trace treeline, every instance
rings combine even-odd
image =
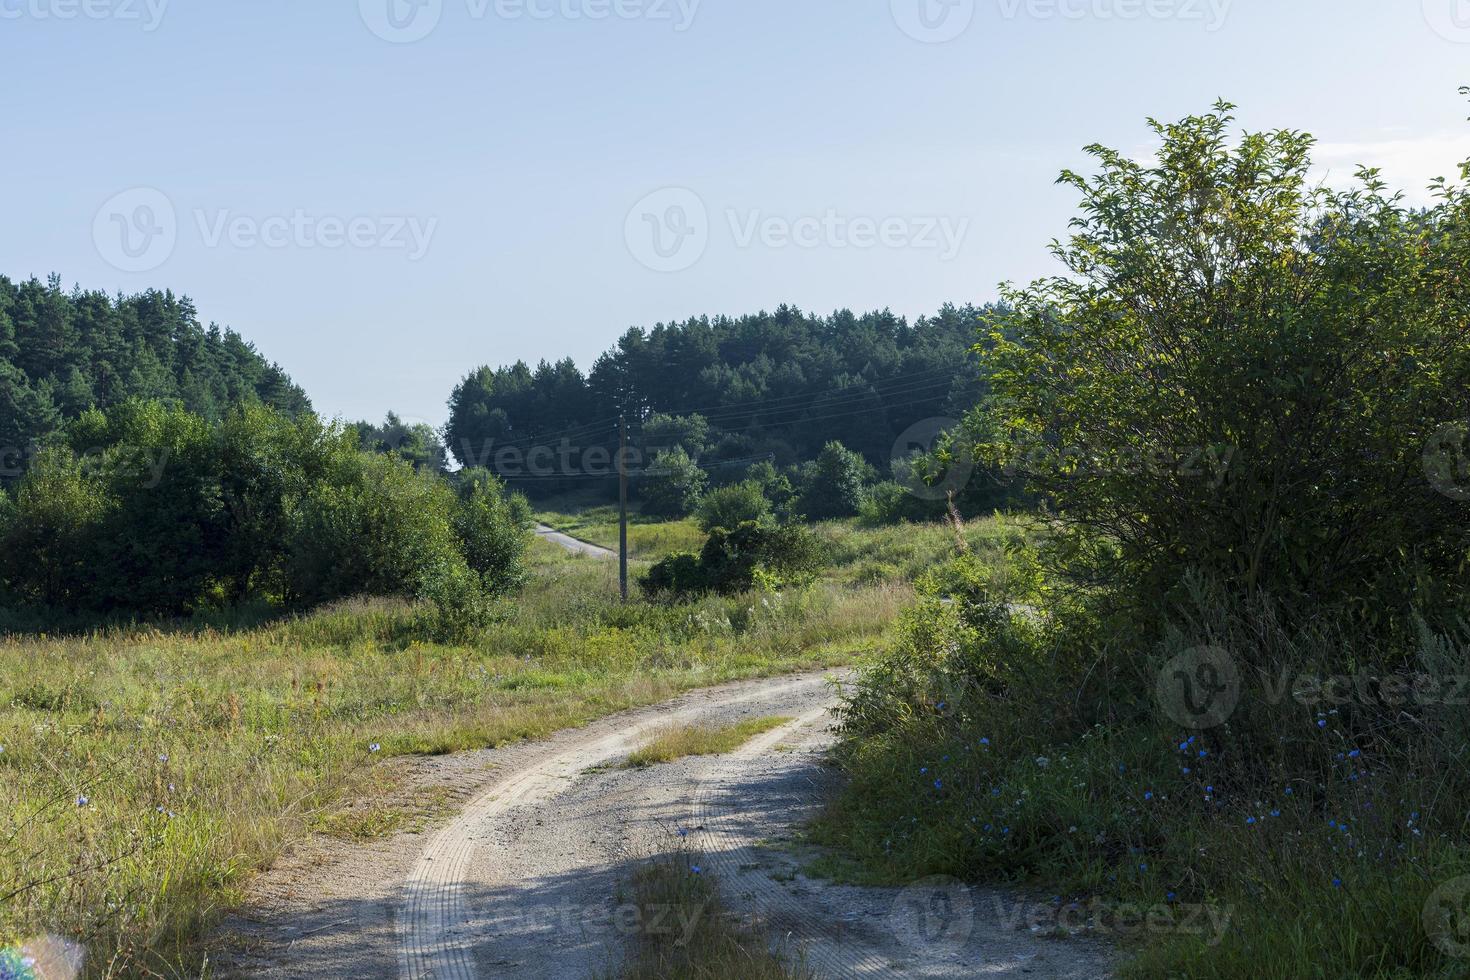
[[[15,480],[37,448],[56,438],[64,423],[93,408],[105,409],[133,398],[150,398],[176,404],[207,420],[219,420],[236,403],[256,400],[292,415],[311,409],[307,397],[276,364],[270,363],[237,334],[214,325],[202,326],[192,301],[167,291],[150,290],[134,295],[113,297],[99,291],[64,290],[55,274],[44,283],[34,278],[18,283],[0,275],[0,480]]]
[[[974,347],[981,322],[995,309],[948,306],[913,323],[888,311],[815,316],[790,306],[743,317],[703,317],[628,331],[584,373],[570,360],[477,368],[453,391],[446,434],[449,451],[464,465],[484,465],[531,493],[562,492],[593,477],[581,463],[582,453],[616,446],[618,418],[626,417],[648,457],[667,446],[645,437],[643,422],[698,417],[703,430],[697,447],[680,442],[706,468],[764,458],[783,468],[814,459],[829,442],[839,442],[886,472],[896,439],[917,421],[937,417],[961,417],[984,393]],[[538,447],[563,449],[540,470],[525,466],[527,453]]]
[[[19,621],[56,622],[63,614],[112,618],[175,616],[261,605],[288,610],[357,594],[431,599],[448,625],[473,626],[491,599],[516,588],[529,529],[529,507],[484,471],[461,471],[451,480],[390,454],[362,451],[358,432],[304,412],[294,417],[256,402],[243,402],[217,422],[160,401],[128,400],[106,412],[92,409],[65,426],[58,440],[38,453],[12,495],[0,490],[0,608]]]

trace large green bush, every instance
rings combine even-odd
[[[429,570],[462,562],[452,523],[457,499],[446,482],[414,470],[412,464],[392,456],[356,454],[338,460],[325,480],[312,486],[292,509],[288,534],[288,580],[297,599],[310,602],[357,594],[417,596]]]
[[[681,553],[669,556],[654,565],[640,583],[649,595],[669,594],[678,596],[716,592],[728,594],[746,591],[758,585],[777,587],[807,583],[820,569],[824,560],[821,545],[809,529],[799,524],[776,525],[757,522],[745,522],[732,529],[716,528],[711,532],[700,554]]]
[[[994,396],[974,420],[993,463],[1016,471],[1052,506],[1067,535],[1057,565],[1153,598],[1174,591],[1190,569],[1233,584],[1243,595],[1270,595],[1290,615],[1316,615],[1330,605],[1366,618],[1405,615],[1418,574],[1443,579],[1459,574],[1470,538],[1464,494],[1426,475],[1426,451],[1453,464],[1462,457],[1470,378],[1470,291],[1470,191],[1438,184],[1434,207],[1412,212],[1370,171],[1356,190],[1334,191],[1310,180],[1311,137],[1292,131],[1251,134],[1229,144],[1229,105],[1212,113],[1155,128],[1163,143],[1152,165],[1101,147],[1090,148],[1102,165],[1097,176],[1063,175],[1084,199],[1072,236],[1054,249],[1069,273],[1009,294],[1014,313],[995,322],[994,348],[985,358]]]

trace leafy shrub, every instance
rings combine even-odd
[[[766,497],[760,484],[753,481],[747,481],[711,490],[701,499],[696,511],[700,527],[707,533],[717,528],[733,528],[747,522],[764,523],[772,518],[772,504]]]
[[[641,586],[648,595],[671,595],[677,597],[689,596],[701,594],[711,589],[698,555],[687,552],[680,552],[668,556],[655,563],[640,581]]]
[[[662,517],[684,517],[694,510],[708,483],[708,476],[681,447],[658,454],[639,481],[639,492],[644,513]]]

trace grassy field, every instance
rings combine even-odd
[[[864,528],[852,520],[822,522],[814,527],[831,563],[827,575],[837,581],[862,584],[883,581],[912,581],[953,554],[957,545],[957,531],[947,524],[901,525],[877,528]],[[629,534],[630,558],[653,561],[679,551],[698,552],[706,537],[694,520],[664,521],[632,513],[630,517]],[[537,520],[574,537],[615,550],[618,545],[618,513],[616,505],[601,505],[573,513],[550,510],[536,513]],[[1025,539],[1025,525],[1019,520],[998,517],[972,521],[961,532],[968,548],[1001,564],[1009,548]]]
[[[355,601],[237,631],[190,628],[139,628],[73,637],[0,638],[0,777],[8,802],[0,816],[0,945],[47,933],[85,944],[90,976],[200,975],[200,937],[222,909],[237,901],[252,872],[269,865],[287,843],[315,830],[367,838],[400,826],[406,815],[363,806],[345,818],[335,804],[345,796],[370,791],[386,756],[479,748],[538,736],[692,688],[730,680],[853,661],[874,648],[912,593],[901,581],[852,586],[833,581],[779,596],[715,598],[684,605],[618,604],[614,564],[570,557],[538,541],[530,584],[472,644],[433,643],[430,610],[386,601]]]
[[[629,557],[636,560],[655,561],[669,554],[682,551],[698,551],[706,536],[692,519],[669,521],[632,512],[629,516]],[[537,511],[536,519],[557,530],[590,543],[614,550],[619,547],[619,518],[617,505],[601,505],[578,512],[566,512],[555,510]]]

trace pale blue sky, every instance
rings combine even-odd
[[[1146,153],[1145,117],[1177,118],[1222,96],[1238,103],[1243,126],[1307,128],[1324,141],[1321,163],[1337,177],[1361,160],[1416,188],[1470,154],[1470,108],[1455,90],[1470,81],[1470,0],[541,0],[323,0],[0,0],[0,85],[4,85],[0,270],[15,278],[58,271],[67,284],[132,291],[154,285],[192,294],[205,317],[236,328],[289,371],[326,415],[379,417],[388,408],[438,424],[450,389],[472,365],[573,355],[584,368],[627,327],[703,313],[739,314],[790,302],[815,311],[888,307],[911,316],[954,302],[991,300],[1000,280],[1026,280],[1053,270],[1045,246],[1071,215],[1075,196],[1052,183],[1059,168],[1084,164],[1080,146],[1095,141]]]

